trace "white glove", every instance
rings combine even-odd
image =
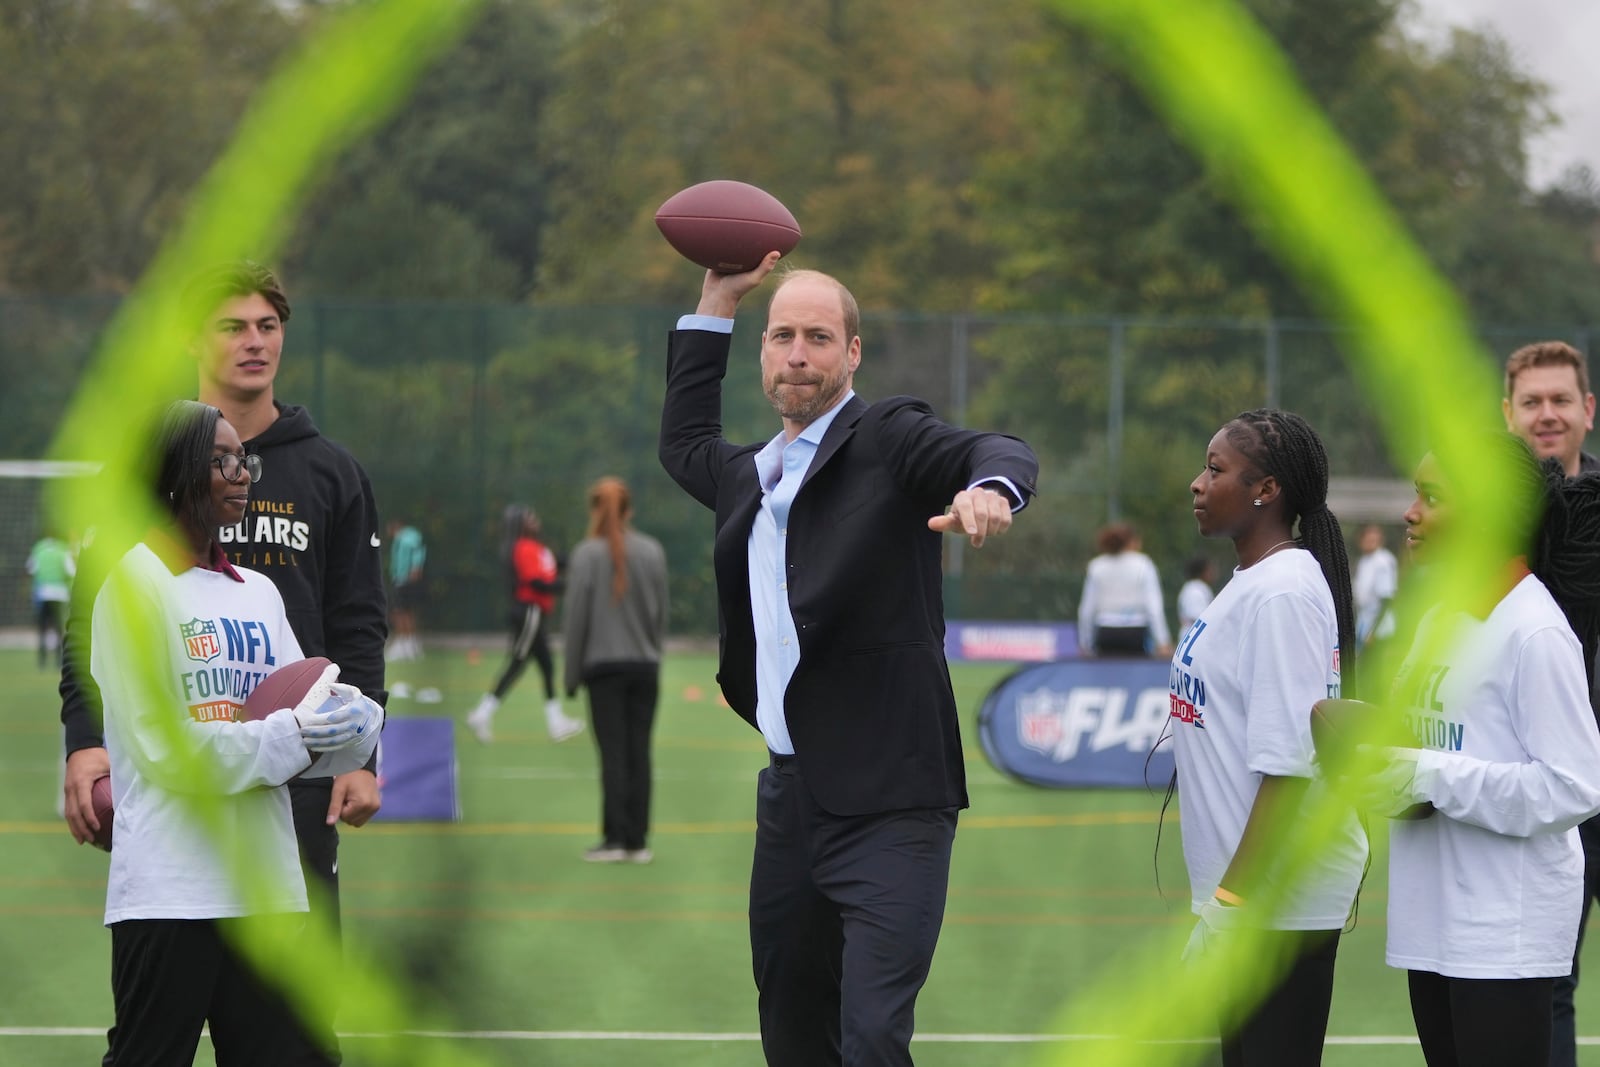
[[[1180,958],[1185,962],[1197,962],[1203,955],[1217,944],[1222,936],[1244,923],[1244,908],[1224,903],[1215,897],[1201,905],[1198,915],[1198,919]]]
[[[335,684],[323,704],[310,713],[296,715],[305,748],[313,752],[333,751],[357,744],[379,731],[383,722],[383,708],[351,685]]]
[[[1397,817],[1411,808],[1421,799],[1415,795],[1414,786],[1419,750],[1408,748],[1357,746],[1355,763],[1362,767],[1363,773],[1351,775],[1340,786],[1354,807],[1388,817]]]
[[[330,698],[341,668],[336,664],[330,664],[322,673],[307,693],[292,709],[298,721],[306,715],[313,713]]]

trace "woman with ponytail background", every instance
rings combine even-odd
[[[631,528],[632,506],[628,487],[619,479],[607,476],[589,490],[589,535],[571,553],[567,577],[564,668],[565,689],[569,697],[586,686],[593,730],[601,761],[602,797],[602,841],[583,855],[587,861],[649,863],[653,857],[647,845],[651,788],[651,734],[658,700],[661,651],[667,612],[667,573],[665,555],[658,541]]]
[[[1232,540],[1239,563],[1229,581],[1189,628],[1172,658],[1171,705],[1184,851],[1197,923],[1183,957],[1192,961],[1220,947],[1233,929],[1254,926],[1262,951],[1249,969],[1234,969],[1207,996],[1229,1007],[1218,1019],[1225,1067],[1318,1065],[1327,1026],[1338,942],[1363,876],[1368,844],[1352,811],[1300,872],[1290,875],[1281,868],[1281,844],[1292,837],[1314,775],[1308,713],[1315,701],[1340,694],[1340,650],[1353,648],[1354,621],[1348,561],[1338,522],[1327,507],[1328,463],[1323,444],[1305,420],[1286,411],[1258,410],[1243,413],[1222,427],[1209,442],[1204,469],[1190,486],[1200,534]]]

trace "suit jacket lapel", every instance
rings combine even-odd
[[[802,492],[807,485],[834,455],[846,440],[852,436],[859,421],[869,406],[857,395],[852,397],[834,418],[823,438],[800,486]]]

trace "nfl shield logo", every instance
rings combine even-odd
[[[1063,735],[1060,700],[1057,694],[1047,689],[1042,689],[1018,697],[1018,741],[1027,748],[1042,753],[1052,753],[1061,740]]]
[[[180,624],[180,632],[183,639],[188,657],[192,660],[204,663],[216,658],[221,652],[216,627],[213,622],[196,618],[187,623]]]

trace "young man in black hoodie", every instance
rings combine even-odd
[[[220,541],[231,563],[266,573],[282,594],[291,626],[306,656],[325,656],[341,666],[341,678],[382,702],[387,624],[375,500],[364,470],[346,449],[320,435],[305,408],[276,402],[273,387],[291,306],[272,271],[245,261],[208,271],[190,284],[189,295],[197,306],[214,306],[193,346],[199,369],[198,399],[218,407],[240,434],[247,452],[262,456],[264,476],[252,489],[245,521],[221,531]],[[110,770],[102,735],[100,696],[87,670],[90,613],[99,582],[90,574],[75,586],[60,687],[66,742],[65,816],[78,842],[92,840],[97,824],[90,795],[92,783]],[[314,910],[338,930],[337,822],[361,827],[379,810],[380,796],[372,763],[367,768],[331,779],[295,779],[290,785],[295,827]],[[336,1048],[330,1030],[321,1039],[332,1050]]]

